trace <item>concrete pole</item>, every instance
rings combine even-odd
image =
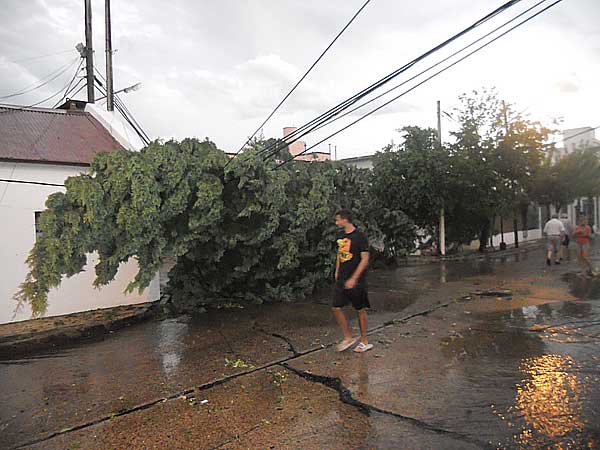
[[[105,30],[106,64],[106,76],[107,84],[106,82],[107,96],[107,111],[114,111],[114,99],[113,76],[112,56],[113,52],[112,49],[111,26],[110,0],[105,0]]]
[[[439,224],[440,253],[443,257],[446,253],[445,238],[445,212],[443,206],[440,211]],[[437,120],[438,142],[438,146],[442,147],[441,122],[441,103],[438,99],[437,104]]]
[[[88,103],[95,103],[95,90],[94,75],[93,52],[92,29],[92,13],[91,0],[85,0],[85,30],[86,46],[85,50],[86,60],[86,75],[87,91]]]

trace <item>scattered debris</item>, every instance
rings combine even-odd
[[[227,358],[225,358],[225,366],[229,368],[234,368],[251,369],[255,369],[256,367],[255,365],[248,363],[241,359],[231,360]]]

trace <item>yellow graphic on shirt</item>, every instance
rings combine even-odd
[[[350,253],[351,245],[351,240],[347,238],[337,239],[338,249],[338,259],[340,263],[346,262],[351,260],[354,254]]]

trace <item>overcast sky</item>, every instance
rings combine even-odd
[[[210,137],[222,150],[236,151],[355,12],[365,0],[169,0],[112,0],[113,40],[116,90],[141,81],[143,89],[121,96],[151,137]],[[483,87],[497,87],[502,96],[535,119],[549,122],[552,118],[563,117],[565,128],[600,125],[600,25],[600,0],[565,0],[552,9],[369,118],[330,140],[338,149],[338,158],[372,153],[399,136],[395,130],[406,125],[435,126],[435,101],[441,99],[444,111],[451,112],[460,93]],[[500,5],[505,0],[373,0],[263,130],[266,137],[280,137],[284,126],[299,126],[450,36]],[[74,45],[84,41],[83,0],[3,0],[0,21],[0,98],[26,87],[78,57]],[[75,72],[74,66],[42,89],[1,101],[29,105],[48,97],[66,85]],[[104,0],[92,0],[96,65],[104,72]],[[472,35],[479,36],[536,3],[532,0],[525,0]],[[308,146],[344,124],[341,120],[334,127],[306,138]],[[423,69],[450,53],[445,52],[417,67]],[[454,125],[446,118],[442,124],[446,132]],[[470,42],[469,37],[451,50]]]

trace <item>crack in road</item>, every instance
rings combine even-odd
[[[292,353],[294,356],[298,356],[300,354],[295,347],[292,341],[287,337],[283,335],[276,333],[272,333],[267,331],[262,328],[254,327],[254,330],[264,334],[284,341],[288,346],[288,351]]]
[[[297,351],[286,337],[266,332],[255,328],[257,331],[261,331],[284,340],[290,345],[290,350],[293,354],[290,356],[273,361],[257,367],[220,378],[186,390],[175,393],[168,396],[148,401],[134,407],[118,411],[84,423],[63,429],[12,447],[11,450],[15,450],[20,449],[47,441],[62,435],[88,428],[102,423],[117,417],[120,417],[150,408],[160,403],[174,400],[197,391],[204,391],[244,376],[276,366],[281,366],[288,362],[313,353],[324,350],[333,346],[335,342],[325,344],[303,351]],[[425,310],[411,314],[401,318],[389,320],[378,326],[372,329],[367,333],[370,335],[392,326],[405,323],[409,320],[416,317],[427,315],[439,309],[447,307],[455,301],[450,302],[437,304]]]
[[[364,414],[369,415],[374,412],[393,417],[400,420],[422,429],[452,437],[463,442],[473,444],[485,449],[494,448],[491,444],[480,441],[462,433],[438,427],[432,424],[413,417],[403,415],[392,411],[386,410],[370,404],[365,403],[354,398],[350,390],[344,386],[341,378],[315,374],[311,372],[301,370],[287,364],[283,363],[279,365],[292,373],[303,379],[313,383],[318,383],[337,392],[339,396],[340,401],[356,408]]]

